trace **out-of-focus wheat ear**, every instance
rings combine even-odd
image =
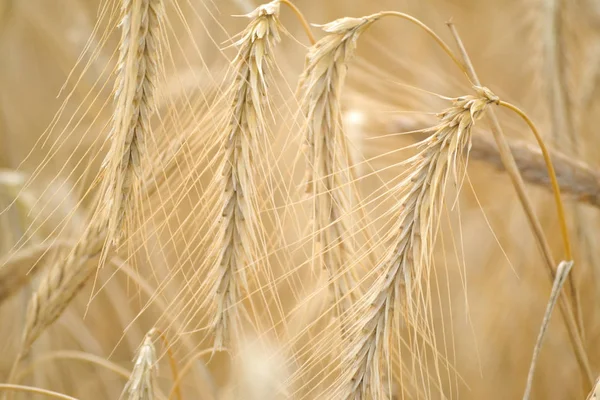
[[[151,134],[150,120],[155,108],[154,94],[159,66],[159,44],[161,20],[164,13],[163,0],[122,0],[120,28],[122,32],[116,78],[114,99],[115,105],[112,128],[110,135],[111,145],[103,165],[101,192],[104,198],[99,211],[99,217],[107,221],[107,243],[116,245],[123,234],[124,223],[134,204],[133,197],[140,187],[144,169],[145,151],[144,143]]]
[[[260,6],[247,16],[252,20],[236,43],[239,49],[233,64],[233,82],[228,89],[227,93],[230,109],[224,134],[223,152],[219,170],[216,175],[220,187],[222,208],[219,232],[214,248],[218,255],[213,268],[213,274],[216,278],[214,289],[217,305],[216,313],[212,322],[212,328],[215,334],[215,349],[221,349],[225,346],[229,347],[231,333],[242,309],[240,302],[247,283],[245,268],[257,258],[256,254],[257,244],[261,242],[258,227],[257,192],[257,184],[253,168],[261,157],[259,143],[264,143],[267,139],[267,125],[266,116],[268,79],[273,62],[273,48],[280,39],[279,2],[275,1]]]
[[[344,372],[347,379],[340,398],[356,400],[388,398],[386,387],[391,376],[389,368],[392,364],[390,345],[393,341],[392,324],[402,318],[408,326],[415,327],[415,334],[426,321],[419,320],[428,301],[426,290],[422,288],[422,277],[426,276],[431,266],[431,256],[441,212],[446,186],[451,177],[456,181],[460,179],[460,171],[464,168],[462,154],[470,145],[472,127],[490,103],[498,102],[498,98],[485,88],[475,88],[479,96],[466,96],[455,99],[452,106],[440,114],[441,122],[431,130],[435,133],[422,141],[419,153],[411,159],[406,176],[396,188],[401,201],[393,211],[394,224],[385,238],[390,246],[376,267],[377,278],[369,292],[357,302],[356,319],[349,334],[350,340],[343,356]]]
[[[104,229],[93,223],[84,234],[83,238],[70,252],[66,258],[59,258],[60,262],[52,264],[41,281],[28,306],[22,344],[23,355],[33,343],[43,332],[49,326],[60,316],[96,269],[97,264],[96,260],[103,248],[105,238]]]
[[[351,200],[359,197],[355,185],[356,178],[351,163],[352,154],[349,150],[349,141],[343,130],[343,120],[341,108],[341,94],[347,68],[346,64],[353,55],[359,35],[379,17],[365,17],[363,18],[343,18],[324,25],[323,28],[327,35],[316,43],[308,52],[305,70],[300,80],[303,86],[301,103],[306,119],[306,124],[303,132],[307,159],[307,169],[305,179],[305,190],[311,204],[310,221],[313,238],[313,261],[315,268],[325,270],[328,275],[330,292],[338,316],[345,315],[352,305],[352,291],[353,283],[351,271],[355,258],[354,250],[349,236],[352,230],[348,222],[353,209]]]
[[[105,228],[95,220],[87,229],[82,238],[70,251],[66,257],[59,257],[59,261],[49,267],[32,297],[27,307],[23,332],[19,352],[14,362],[7,381],[12,382],[18,369],[19,363],[27,354],[31,346],[44,331],[55,321],[60,317],[66,308],[92,275],[97,266],[97,258],[104,247],[105,235]]]
[[[155,397],[155,382],[158,371],[158,367],[155,347],[153,341],[153,337],[155,333],[155,329],[151,329],[145,336],[143,344],[139,349],[134,362],[133,370],[121,396],[122,399],[126,398],[129,400],[153,400]]]

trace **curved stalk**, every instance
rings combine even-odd
[[[564,207],[560,193],[560,189],[553,164],[551,160],[550,155],[538,130],[529,117],[519,108],[507,102],[500,100],[497,104],[511,110],[517,114],[527,123],[535,137],[542,153],[549,175],[552,187],[561,229],[561,233],[563,241],[565,256],[565,260],[569,261],[573,259],[570,241],[568,235],[568,231]]]

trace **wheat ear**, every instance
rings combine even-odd
[[[123,233],[123,226],[126,215],[130,212],[133,196],[143,175],[144,144],[150,134],[150,118],[154,110],[154,94],[159,64],[159,39],[161,18],[164,12],[162,0],[123,0],[121,8],[122,19],[119,25],[122,31],[115,89],[115,107],[111,134],[111,146],[103,165],[103,181],[101,190],[104,197],[104,205],[100,217],[107,221],[107,243],[116,245]]]
[[[350,266],[354,258],[351,240],[347,240],[349,228],[347,219],[352,210],[351,197],[356,198],[358,194],[354,185],[356,179],[350,164],[351,158],[348,139],[344,133],[341,106],[341,93],[346,74],[347,62],[352,58],[359,35],[375,21],[378,17],[343,18],[322,26],[328,34],[311,48],[307,56],[306,67],[301,80],[303,87],[302,107],[306,118],[306,125],[304,129],[305,152],[307,157],[307,169],[305,179],[305,191],[311,201],[310,226],[314,233],[313,248],[315,267],[326,270],[328,275],[331,297],[335,304],[335,311],[338,316],[344,315],[352,304],[351,296],[353,283]]]
[[[64,262],[53,264],[45,275],[33,296],[28,307],[22,342],[22,353],[26,351],[47,327],[57,319],[96,269],[96,264],[91,261],[101,253],[104,243],[104,237],[103,230],[95,224],[91,224],[84,234],[83,238],[70,252]]]
[[[144,341],[137,354],[134,362],[134,366],[129,379],[120,398],[125,397],[129,400],[153,400],[155,397],[155,381],[158,370],[156,351],[153,341],[155,330],[151,329],[145,336]]]
[[[441,121],[435,128],[435,133],[422,141],[420,152],[412,159],[405,179],[400,182],[397,188],[402,197],[395,211],[394,223],[386,239],[392,244],[376,268],[379,276],[368,294],[362,298],[359,307],[364,311],[353,327],[352,340],[344,357],[345,371],[350,375],[343,395],[344,399],[378,399],[386,397],[384,376],[389,375],[389,371],[380,372],[380,366],[385,363],[391,353],[387,346],[392,341],[391,323],[400,316],[396,314],[403,306],[409,310],[408,318],[413,319],[415,314],[410,310],[426,299],[419,300],[419,281],[427,272],[431,264],[431,252],[434,245],[445,189],[450,176],[458,177],[458,171],[462,166],[462,152],[470,146],[472,127],[490,103],[498,102],[498,98],[487,89],[476,87],[477,96],[466,96],[455,99],[452,107],[440,114]]]
[[[225,134],[224,152],[217,178],[220,184],[222,209],[218,241],[215,247],[219,253],[215,266],[216,282],[214,290],[217,301],[217,310],[212,325],[215,335],[215,349],[222,349],[224,345],[228,345],[231,329],[238,316],[238,305],[243,289],[247,287],[245,268],[255,257],[255,250],[258,239],[257,227],[258,223],[256,189],[252,168],[261,156],[258,144],[266,139],[267,131],[266,110],[267,86],[272,62],[272,53],[274,45],[280,40],[279,5],[278,0],[260,6],[248,15],[251,21],[236,44],[239,48],[237,56],[233,62],[235,79],[228,92],[231,103],[231,109]]]
[[[29,303],[27,308],[24,327],[19,352],[14,362],[6,382],[12,382],[18,369],[19,364],[37,338],[43,333],[45,329],[60,317],[66,308],[81,289],[96,269],[96,263],[92,262],[95,257],[99,256],[105,245],[104,227],[96,222],[89,225],[81,240],[69,253],[64,262],[53,264],[46,273]]]

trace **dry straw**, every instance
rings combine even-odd
[[[159,66],[159,39],[161,19],[164,12],[162,0],[123,0],[121,9],[122,17],[120,24],[122,33],[115,88],[115,106],[111,135],[111,146],[103,165],[102,189],[104,204],[100,217],[108,222],[107,240],[109,244],[116,244],[123,233],[122,229],[126,216],[131,210],[134,195],[140,188],[140,181],[143,176],[143,160],[145,156],[144,142],[150,137],[150,118],[154,110],[154,94]]]
[[[534,349],[526,384],[526,388],[523,396],[523,400],[529,400],[533,387],[533,382],[535,371],[545,335],[549,326],[550,320],[558,298],[561,292],[562,288],[573,265],[573,261],[562,261],[557,268],[556,276],[553,285],[551,293],[536,342]]]
[[[392,323],[401,316],[401,310],[405,310],[405,318],[410,325],[418,326],[416,309],[426,308],[425,294],[420,291],[421,278],[427,275],[432,262],[431,258],[446,186],[451,175],[458,181],[460,170],[464,168],[463,151],[470,146],[472,126],[481,116],[489,104],[497,102],[498,98],[486,88],[475,87],[478,96],[466,96],[455,99],[452,107],[440,114],[441,121],[434,129],[434,133],[423,141],[419,153],[409,160],[407,175],[399,184],[397,188],[402,197],[395,210],[394,224],[387,237],[390,244],[389,249],[375,269],[379,276],[371,290],[361,301],[360,308],[365,310],[353,327],[352,340],[344,357],[345,368],[350,378],[343,394],[344,399],[377,399],[386,397],[385,378],[389,373],[380,369],[382,365],[389,365],[391,352],[388,346],[392,339]]]
[[[270,70],[273,63],[272,54],[274,46],[280,39],[279,0],[260,6],[247,16],[251,21],[236,44],[239,48],[237,56],[233,62],[235,79],[228,92],[231,106],[226,129],[224,148],[220,169],[216,175],[221,188],[221,200],[222,208],[219,235],[215,246],[218,256],[213,270],[216,276],[215,293],[217,304],[217,310],[212,325],[215,335],[215,349],[221,349],[229,344],[234,323],[238,320],[242,292],[246,289],[248,284],[245,270],[251,262],[256,261],[257,244],[260,243],[258,225],[257,194],[253,166],[259,161],[261,154],[259,145],[267,139],[267,88]]]

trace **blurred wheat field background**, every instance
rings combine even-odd
[[[599,399],[596,379],[600,374],[599,255],[600,151],[600,6],[595,0],[481,0],[273,1],[263,5],[257,0],[0,0],[0,395],[7,399],[69,398],[86,399]],[[528,120],[549,149],[564,203],[564,219],[558,211],[551,177]]]

